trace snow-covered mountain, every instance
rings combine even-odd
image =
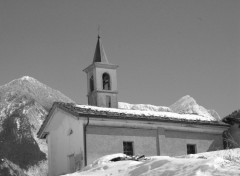
[[[193,114],[198,115],[212,119],[213,116],[216,120],[221,120],[220,116],[218,114],[215,110],[208,110],[202,106],[198,105],[196,101],[191,96],[187,95],[177,101],[169,107],[163,106],[158,106],[147,104],[131,104],[123,102],[119,102],[118,105],[119,109],[134,110],[148,111],[165,112],[173,112],[181,114]]]
[[[120,109],[133,110],[150,111],[163,112],[172,112],[172,111],[169,107],[163,106],[158,106],[147,104],[131,104],[123,102],[119,102],[118,104],[118,108]]]
[[[36,164],[40,161],[46,161],[47,150],[47,146],[44,140],[41,140],[37,138],[36,134],[40,127],[48,112],[52,105],[54,101],[73,102],[72,100],[64,95],[60,92],[49,87],[41,83],[35,79],[27,76],[14,80],[9,83],[4,85],[0,87],[0,159],[6,159],[17,165],[22,169],[27,169],[32,166]],[[0,176],[2,171],[0,168]]]
[[[220,120],[220,118],[217,112],[213,110],[208,110],[202,106],[198,105],[197,103],[191,96],[187,95],[183,97],[170,106],[170,109],[174,112],[181,114],[195,114],[206,117],[213,117],[217,120]]]
[[[209,114],[211,114],[216,120],[221,121],[222,119],[219,115],[214,109],[210,109],[209,111],[208,109]]]

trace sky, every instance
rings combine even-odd
[[[107,57],[110,63],[120,65],[117,72],[118,90],[118,100],[122,102],[169,106],[185,95],[190,95],[201,105],[208,109],[215,109],[223,117],[240,108],[240,0],[110,0],[0,0],[0,85],[4,85],[12,80],[28,75],[51,87],[60,91],[79,104],[87,104],[87,85],[86,75],[82,70],[92,63],[98,32],[98,25],[100,25],[100,34]]]

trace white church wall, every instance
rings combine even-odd
[[[162,148],[160,148],[160,151],[161,155],[175,156],[186,155],[187,153],[187,144],[195,145],[196,147],[196,152],[199,153],[210,151],[223,149],[223,145],[222,136],[221,134],[215,134],[199,132],[190,132],[178,131],[166,130],[164,131],[165,137],[163,141],[158,141],[162,144]]]
[[[223,130],[222,128],[212,127],[195,127],[187,128],[179,125],[179,130],[174,130],[173,126],[170,128],[169,124],[161,125],[166,127],[160,127],[149,129],[147,129],[148,125],[142,128],[136,128],[137,124],[135,121],[135,127],[133,128],[130,127],[131,122],[126,123],[124,128],[116,125],[118,124],[111,123],[115,126],[109,126],[106,122],[102,122],[108,126],[88,126],[87,131],[87,164],[102,156],[114,153],[123,153],[123,141],[128,141],[133,142],[134,150],[134,155],[139,155],[143,154],[146,156],[157,155],[161,155],[178,156],[187,154],[187,144],[196,145],[196,152],[198,153],[210,151],[223,149],[222,135],[221,131]],[[174,129],[178,129],[176,125]],[[92,120],[91,124],[95,123]]]
[[[134,155],[143,155],[147,156],[158,155],[164,155],[177,156],[187,154],[187,144],[195,144],[197,153],[221,149],[223,148],[222,139],[222,133],[227,127],[215,126],[186,124],[182,123],[162,122],[120,119],[95,117],[97,118],[91,118],[87,127],[86,149],[87,151],[87,164],[89,164],[102,156],[115,153],[123,153],[123,142],[132,142],[133,144]],[[57,109],[53,115],[49,125],[48,124],[45,130],[46,132],[50,132],[48,136],[49,162],[49,175],[52,176],[58,175],[66,173],[70,173],[71,169],[80,168],[84,163],[84,131],[83,126],[86,125],[86,116],[80,117],[75,117],[70,114],[59,109]],[[68,164],[72,162],[72,166]]]
[[[104,93],[100,93],[102,94],[98,94],[97,100],[99,104],[100,107],[107,107],[106,102],[106,96],[109,95],[110,95],[111,99],[111,103],[113,106],[114,107],[118,107],[117,96],[117,94],[113,95],[115,94]]]
[[[75,119],[69,114],[63,112],[63,111],[59,110],[53,117],[49,128],[51,132],[48,136],[48,149],[50,154],[48,159],[49,161],[49,175],[52,176],[73,172],[77,168],[81,168],[84,164],[84,149],[83,126],[83,120],[79,120]]]
[[[88,164],[104,155],[116,153],[123,153],[123,142],[133,142],[134,155],[140,155],[145,154],[143,155],[150,156],[157,155],[157,151],[156,142],[157,132],[156,130],[140,129],[126,128],[110,127],[92,126],[88,126],[87,129],[87,162]]]

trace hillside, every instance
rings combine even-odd
[[[12,176],[28,176],[19,168],[20,167],[10,161],[4,158],[3,157],[0,161],[0,175],[5,176],[11,175]]]
[[[30,77],[25,76],[19,79],[14,80],[7,84],[0,87],[0,159],[8,160],[12,163],[16,165],[21,169],[28,170],[32,166],[37,165],[41,160],[46,162],[47,158],[47,146],[44,140],[41,140],[36,137],[36,134],[49,110],[53,102],[57,101],[70,102],[74,102],[60,92],[49,87],[41,83],[35,79]],[[7,166],[5,166],[6,171]]]
[[[223,122],[230,124],[234,125],[232,124],[236,123],[240,123],[240,109],[238,110],[236,110],[230,114],[223,118]]]

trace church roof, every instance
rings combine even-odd
[[[55,102],[52,107],[52,108],[49,113],[39,130],[38,135],[40,135],[44,129],[50,118],[55,108],[57,107],[77,117],[81,117],[86,116],[90,118],[92,117],[96,117],[112,119],[136,120],[150,121],[163,122],[183,123],[192,124],[210,125],[223,126],[228,126],[228,125],[213,118],[212,119],[205,117],[197,115],[191,114],[181,114],[170,112],[161,112],[149,111],[131,110],[108,108],[99,107],[86,105],[79,105],[71,103]]]
[[[98,40],[96,46],[94,57],[93,59],[93,63],[98,62],[105,63],[109,63],[105,53],[105,51],[102,44],[100,37],[101,36],[98,36]]]

